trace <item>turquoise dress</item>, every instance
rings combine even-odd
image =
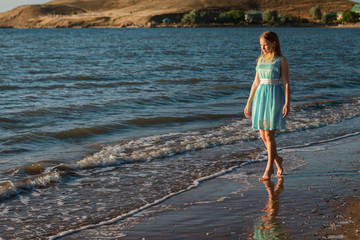
[[[281,78],[281,74],[280,63],[283,57],[276,56],[272,61],[261,59],[260,60],[256,68],[257,73],[259,74],[260,82],[256,90],[252,106],[252,125],[253,129],[257,130],[261,129],[266,130],[285,129],[286,125],[286,119],[281,116],[283,116],[282,112],[285,101],[285,96],[282,84]]]

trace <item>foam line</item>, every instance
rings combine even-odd
[[[132,163],[152,161],[158,159],[166,158],[181,154],[188,152],[212,148],[219,146],[235,144],[244,141],[254,140],[259,138],[258,133],[252,130],[249,125],[247,119],[237,119],[229,124],[209,129],[202,129],[195,131],[178,132],[137,138],[107,146],[97,152],[78,161],[71,163],[63,163],[53,167],[48,166],[47,164],[36,163],[34,171],[38,171],[45,174],[36,178],[26,178],[16,182],[15,183],[17,194],[23,189],[29,190],[31,187],[35,188],[40,186],[51,185],[48,183],[59,181],[65,176],[74,172],[91,168],[98,168]],[[319,127],[335,123],[342,120],[360,115],[360,108],[353,108],[359,104],[355,102],[332,107],[332,111],[315,112],[311,112],[304,115],[301,111],[295,111],[295,117],[289,120],[287,133],[301,131],[310,128]],[[357,132],[342,136],[320,141],[312,142],[301,145],[289,146],[278,149],[280,150],[300,148],[333,141],[360,134]],[[5,197],[12,196],[12,189],[8,187],[0,189],[2,192],[0,197]],[[4,192],[8,189],[8,193]]]
[[[312,142],[300,145],[296,145],[285,147],[279,148],[278,151],[282,150],[283,149],[289,149],[300,148],[312,146],[325,143],[331,142],[343,139],[350,137],[356,136],[360,134],[360,132],[354,132],[356,133],[351,133],[340,136],[333,138],[323,140],[315,141],[317,142]]]
[[[192,185],[189,186],[189,187],[178,192],[167,195],[162,198],[155,201],[153,203],[147,204],[139,208],[118,216],[112,219],[100,222],[101,223],[95,224],[87,225],[77,229],[67,230],[69,231],[64,231],[54,236],[47,238],[50,240],[55,240],[59,238],[67,236],[84,230],[112,224],[122,221],[129,217],[137,214],[145,210],[161,203],[175,196],[188,191],[197,187],[203,182],[215,178],[233,171],[236,169],[244,166],[251,163],[257,162],[259,161],[248,161],[244,162],[238,166],[235,166],[228,169],[223,170],[214,174],[207,176],[194,180]]]

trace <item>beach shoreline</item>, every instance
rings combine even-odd
[[[350,1],[336,0],[331,1],[307,2],[291,1],[276,6],[272,1],[265,0],[254,3],[247,1],[227,1],[219,2],[198,0],[194,1],[148,1],[140,0],[135,2],[127,0],[118,2],[110,1],[100,1],[96,0],[88,1],[64,0],[57,0],[46,3],[37,5],[23,5],[5,12],[0,13],[0,23],[2,27],[56,28],[54,27],[66,28],[107,27],[150,27],[154,25],[160,25],[164,22],[180,26],[181,19],[186,14],[194,10],[206,12],[208,17],[213,23],[221,25],[219,19],[221,14],[236,9],[244,11],[258,10],[256,11],[264,12],[271,9],[276,11],[280,14],[285,14],[297,20],[295,24],[304,25],[308,22],[315,25],[319,22],[313,22],[312,18],[309,12],[311,8],[318,5],[322,8],[322,12],[343,12],[353,8],[354,3]],[[251,22],[253,17],[250,16],[247,20]],[[207,21],[194,21],[197,22],[209,22]],[[246,17],[242,17],[243,21]],[[241,23],[244,25],[248,23]]]
[[[38,27],[34,26],[30,27],[4,27],[0,26],[0,28],[7,29],[31,29],[35,28],[44,29],[52,29],[67,28],[82,29],[86,28],[91,29],[123,29],[121,28],[128,29],[133,28],[144,29],[167,28],[345,28],[343,29],[352,28],[360,28],[360,23],[342,24],[332,25],[328,25],[313,23],[296,24],[290,25],[289,24],[283,25],[254,24],[244,25],[230,25],[218,24],[196,25],[170,24],[151,24],[149,23],[145,25],[142,24],[138,25],[96,25],[90,26],[92,25],[76,26],[78,25],[72,26],[60,26],[56,25],[52,26],[42,26]]]
[[[360,141],[360,134],[334,140],[291,149],[284,149],[282,153],[304,162],[281,178],[273,177],[272,181],[258,182],[259,170],[259,165],[265,165],[265,162],[250,164],[218,177],[202,182],[199,187],[175,196],[116,223],[94,227],[70,234],[59,239],[77,239],[92,236],[101,239],[108,237],[120,239],[259,239],[263,236],[272,236],[281,239],[335,239],[342,235],[344,239],[350,239],[340,225],[356,233],[356,229],[351,225],[346,225],[348,216],[340,206],[345,206],[349,198],[357,198],[359,181],[358,160],[359,153],[356,148]],[[292,168],[284,162],[285,169]]]

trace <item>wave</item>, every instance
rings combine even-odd
[[[1,139],[0,137],[0,142],[2,142],[6,145],[10,145],[16,143],[39,142],[47,142],[52,140],[50,139],[57,139],[61,140],[70,139],[79,139],[86,138],[99,135],[104,134],[122,129],[128,128],[128,125],[116,124],[106,124],[108,125],[103,125],[91,127],[79,128],[70,129],[62,131],[54,132],[32,132],[5,138]],[[29,150],[25,149],[16,149],[14,150],[3,150],[2,153],[20,152]]]
[[[62,140],[67,139],[82,139],[94,136],[106,134],[113,131],[117,131],[132,128],[133,126],[140,127],[158,125],[169,125],[187,122],[210,120],[218,120],[228,118],[234,118],[239,116],[233,114],[200,114],[195,116],[183,117],[169,117],[139,118],[125,121],[122,123],[113,123],[89,127],[82,127],[51,132],[47,131],[26,132],[25,134],[17,135],[1,139],[0,137],[0,142],[6,142],[8,146],[11,143],[21,143],[37,141],[43,142],[49,140],[48,137]],[[62,107],[64,108],[42,109],[24,112],[21,114],[30,115],[45,115],[49,111],[71,111],[71,107]],[[18,125],[19,121],[13,121],[7,118],[2,120],[9,124],[1,126],[4,128],[15,128],[19,129],[32,128],[40,128],[39,124],[35,126],[31,125]],[[92,105],[87,106],[81,106],[84,108],[96,108]],[[4,150],[3,153],[8,152],[8,150]],[[17,149],[13,152],[19,151]]]
[[[18,86],[6,85],[1,85],[0,88],[0,90],[17,90],[22,88]]]
[[[102,80],[98,78],[93,76],[84,76],[80,75],[78,76],[71,77],[68,79],[72,79],[86,81],[91,80],[95,81],[98,80]]]
[[[99,126],[101,127],[77,128],[59,132],[51,133],[38,133],[36,134],[50,136],[58,139],[77,138],[85,138],[90,136],[108,133],[114,127]],[[120,125],[116,127],[120,129]]]
[[[29,177],[22,180],[14,181],[8,181],[0,182],[0,199],[4,199],[12,197],[17,195],[24,191],[30,190],[34,189],[47,187],[53,184],[61,181],[64,177],[64,173],[63,172],[53,171],[55,172],[46,173],[39,175],[35,177]]]
[[[0,153],[5,154],[11,154],[18,153],[22,153],[30,151],[29,149],[19,148],[11,148],[13,149],[1,150]]]
[[[4,172],[8,174],[11,173],[21,174],[34,175],[41,174],[49,167],[58,165],[59,163],[52,161],[42,161],[34,163],[33,163],[23,166],[19,168],[11,169]]]
[[[13,120],[15,119],[5,118],[0,118],[0,122],[7,123],[16,123],[19,121]]]
[[[192,122],[198,120],[214,120],[221,119],[225,118],[238,117],[238,115],[232,114],[202,114],[193,116],[185,117],[164,117],[144,118],[139,118],[126,121],[128,124],[140,126],[149,125],[166,124],[173,123]]]
[[[197,131],[191,131],[179,132],[136,138],[120,142],[112,145],[106,146],[102,149],[78,161],[70,163],[61,163],[45,162],[37,163],[19,168],[11,171],[24,174],[25,178],[11,184],[7,182],[0,184],[0,198],[7,197],[20,190],[27,189],[34,187],[43,187],[59,181],[65,176],[74,175],[75,171],[97,168],[142,162],[171,157],[177,155],[192,151],[196,151],[214,147],[258,139],[258,133],[254,131],[250,128],[250,120],[246,119],[234,119],[231,123],[221,126],[209,129],[201,129]],[[286,132],[294,132],[323,126],[338,122],[348,118],[355,117],[360,115],[360,98],[355,98],[349,103],[328,106],[327,108],[316,108],[316,110],[306,110],[295,106],[291,118],[289,117]],[[176,118],[151,118],[149,119],[139,119],[132,124],[156,124],[165,122],[180,121]],[[97,131],[100,129],[75,129],[64,133],[58,136],[65,137],[77,136],[90,131]],[[222,115],[206,115],[200,117],[222,117]],[[314,102],[308,106],[319,104]],[[31,175],[32,177],[26,178]]]
[[[0,90],[22,90],[26,89],[39,90],[44,90],[63,89],[69,89],[76,88],[75,86],[71,85],[62,84],[54,83],[56,84],[40,85],[21,85],[21,84],[16,86],[10,85],[2,85],[0,86]]]
[[[92,127],[76,128],[63,131],[55,132],[36,132],[33,134],[40,136],[47,136],[52,137],[58,139],[79,138],[83,138],[90,137],[95,135],[99,135],[108,133],[115,130],[124,129],[128,127],[127,125],[119,124],[105,124],[107,125],[94,126]]]
[[[149,81],[142,80],[128,81],[130,80],[109,79],[105,77],[102,78],[93,76],[57,76],[46,76],[46,78],[39,78],[34,82],[30,84],[22,84],[14,85],[4,84],[0,85],[0,90],[6,91],[7,90],[44,90],[67,89],[72,89],[95,88],[112,88],[122,86],[142,85],[149,84]]]
[[[30,117],[28,116],[34,117],[38,117],[47,116],[51,114],[69,115],[73,112],[91,111],[95,111],[99,109],[100,107],[95,104],[85,104],[81,105],[70,105],[58,107],[41,108],[28,110],[20,111],[12,114],[13,116],[12,118],[20,119],[24,117]],[[21,120],[17,120],[18,123]]]
[[[115,217],[111,219],[95,224],[90,225],[86,225],[82,227],[76,229],[72,229],[58,233],[57,235],[50,236],[48,239],[53,240],[70,235],[77,232],[88,229],[116,223],[127,218],[145,210],[161,203],[175,196],[188,191],[197,187],[203,182],[220,176],[231,172],[235,169],[244,166],[250,162],[243,162],[239,165],[223,170],[211,175],[194,180],[191,185],[186,188],[173,193],[171,193],[161,198],[154,201],[129,212]]]
[[[159,82],[163,84],[172,84],[176,83],[176,84],[180,83],[185,84],[190,84],[188,83],[193,84],[199,83],[205,80],[202,79],[200,78],[190,78],[186,79],[177,79],[173,80],[172,78],[172,80],[168,79],[161,79],[156,81]]]
[[[340,101],[330,100],[320,100],[322,101],[317,101],[307,102],[302,104],[298,104],[293,107],[293,108],[298,109],[306,110],[307,109],[319,109],[328,107],[328,106],[341,104],[341,102]]]
[[[217,90],[227,90],[229,89],[234,90],[241,89],[241,87],[237,84],[231,84],[229,85],[218,85],[214,86],[214,89]]]
[[[76,163],[84,167],[106,166],[113,163],[118,163],[122,161],[129,162],[146,161],[150,161],[154,159],[169,157],[186,152],[191,151],[204,149],[222,145],[226,145],[258,138],[258,134],[250,128],[250,120],[244,119],[234,121],[230,124],[215,128],[196,131],[174,133],[133,139],[129,141],[106,147],[99,152]],[[354,99],[354,103],[342,104],[337,106],[333,106],[330,112],[326,109],[310,112],[301,110],[297,112],[289,119],[286,132],[294,132],[322,126],[338,122],[344,119],[360,115],[360,109],[357,103],[358,99]]]

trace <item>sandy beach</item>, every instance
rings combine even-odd
[[[265,165],[265,161],[248,165],[218,177],[202,182],[199,187],[177,195],[154,206],[146,209],[116,223],[89,228],[66,236],[60,239],[213,239],[354,239],[359,236],[359,219],[353,219],[358,208],[359,164],[359,151],[360,135],[353,135],[334,140],[282,150],[282,154],[295,156],[301,164],[295,169],[289,171],[281,178],[274,177],[272,181],[258,182],[259,170],[259,165]],[[285,160],[284,169],[292,169]]]

